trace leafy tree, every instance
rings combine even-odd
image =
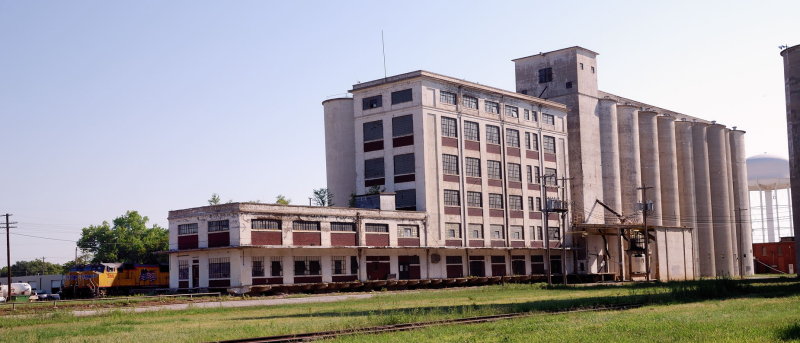
[[[46,275],[49,274],[63,274],[64,268],[62,265],[53,263],[45,262],[44,259],[38,259],[31,261],[18,261],[11,266],[12,276]],[[0,271],[0,277],[7,277],[8,267],[3,267]]]
[[[284,205],[288,205],[291,203],[291,199],[286,198],[284,195],[279,194],[279,195],[276,196],[276,199],[275,204]]]
[[[209,205],[217,205],[219,204],[221,200],[219,195],[217,193],[213,193],[208,201]]]
[[[331,193],[328,188],[321,188],[319,189],[314,189],[312,198],[314,205],[319,206],[333,206],[333,195],[332,191]]]
[[[92,257],[92,255],[81,250],[81,254],[77,257],[77,259],[70,261],[66,262],[63,266],[66,273],[70,268],[77,266],[85,265],[91,263]]]
[[[78,242],[78,248],[92,254],[91,263],[110,262],[123,262],[149,264],[166,262],[166,255],[157,255],[156,252],[168,250],[168,230],[155,224],[150,227],[145,226],[149,220],[146,216],[142,216],[136,211],[129,211],[125,214],[113,220],[112,225],[105,221],[100,225],[93,225],[82,229],[81,237]]]

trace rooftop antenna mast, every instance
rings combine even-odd
[[[385,43],[384,39],[384,35],[383,30],[381,30],[382,48],[383,57],[384,75],[384,77],[385,81],[388,77],[386,65]]]

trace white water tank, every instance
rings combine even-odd
[[[11,296],[30,296],[32,293],[32,288],[30,284],[26,283],[11,283]],[[8,286],[3,284],[0,288],[0,296],[7,299],[9,298],[8,293]]]
[[[746,159],[748,178],[748,188],[752,191],[785,189],[790,187],[789,183],[790,179],[789,172],[789,163],[788,159],[779,156],[767,154],[763,154],[750,157]]]

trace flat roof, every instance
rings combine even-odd
[[[361,91],[370,88],[393,83],[410,80],[416,78],[427,78],[453,84],[462,85],[479,90],[491,93],[495,93],[525,101],[533,102],[552,107],[566,110],[566,105],[556,102],[528,95],[502,89],[444,75],[422,70],[419,70],[396,75],[361,83],[354,85],[350,92]]]
[[[580,46],[571,46],[573,47],[569,47],[550,51],[546,52],[539,52],[538,54],[530,55],[523,57],[512,59],[513,62],[524,59],[537,56],[543,56],[548,54],[562,51],[572,49],[582,50],[590,53],[596,56],[599,55],[599,54],[591,50],[584,48]]]
[[[385,217],[385,219],[403,219],[422,220],[428,215],[425,211],[386,210],[361,208],[294,205],[284,205],[249,202],[237,202],[215,205],[204,206],[192,208],[173,210],[169,211],[168,216],[168,220],[202,215],[207,215],[233,213],[251,213],[255,212],[264,213],[272,213],[278,215],[326,215],[335,216],[339,215],[354,216],[358,214],[372,218]]]

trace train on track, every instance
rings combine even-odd
[[[126,295],[141,292],[149,292],[169,287],[169,269],[167,265],[153,265],[122,263],[101,263],[74,267],[65,274],[63,292],[65,296],[70,298],[81,297],[100,297],[108,295]]]

